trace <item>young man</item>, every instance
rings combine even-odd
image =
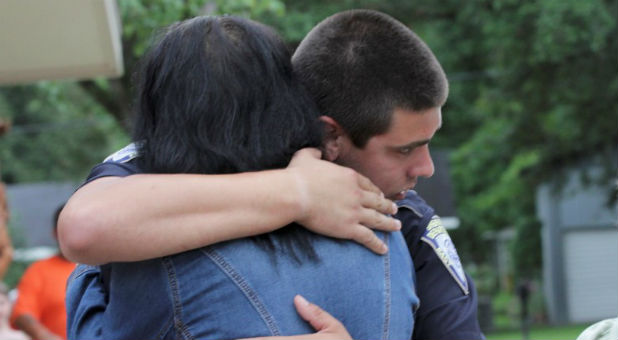
[[[325,156],[328,160],[352,168],[373,181],[389,199],[398,200],[399,211],[396,216],[402,222],[404,234],[415,266],[417,291],[421,304],[417,312],[413,339],[483,339],[477,320],[477,298],[473,283],[463,270],[455,248],[441,222],[432,209],[412,190],[419,177],[430,177],[434,170],[428,147],[429,142],[442,123],[441,109],[448,95],[448,84],[445,74],[428,46],[406,26],[385,14],[366,10],[354,10],[336,14],[326,19],[311,30],[300,44],[293,57],[294,69],[316,101],[326,128]]]
[[[422,302],[416,317],[414,338],[482,338],[476,319],[476,297],[470,280],[465,276],[448,236],[430,208],[412,190],[419,176],[430,177],[434,170],[427,145],[441,124],[441,108],[447,97],[447,80],[439,64],[427,46],[405,26],[384,14],[371,11],[352,11],[340,13],[326,20],[309,33],[293,58],[294,67],[318,103],[327,134],[324,150],[325,158],[357,170],[361,176],[310,157],[307,150],[302,151],[284,171],[221,176],[179,175],[140,175],[120,178],[123,158],[136,157],[129,152],[112,157],[112,164],[95,168],[89,183],[80,189],[68,203],[61,220],[61,241],[64,251],[78,261],[92,263],[138,260],[172,254],[229,239],[267,232],[293,221],[325,235],[354,239],[379,252],[384,252],[367,226],[393,231],[399,226],[377,212],[392,213],[391,207],[362,175],[368,176],[387,197],[401,201],[397,217],[404,222],[404,233],[415,265],[419,298]],[[229,226],[225,231],[208,229],[212,224]],[[311,180],[322,180],[330,174],[335,176],[317,186]]]

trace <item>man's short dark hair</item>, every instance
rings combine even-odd
[[[448,94],[448,82],[441,66],[427,45],[411,30],[400,22],[385,14],[370,10],[352,10],[338,13],[324,20],[311,30],[295,52],[292,61],[295,71],[314,98],[322,114],[330,116],[341,125],[356,146],[363,147],[371,136],[386,132],[389,128],[393,110],[397,108],[417,111],[443,106]]]

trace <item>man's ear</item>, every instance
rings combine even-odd
[[[339,124],[331,117],[323,115],[319,117],[320,120],[323,124],[324,131],[323,150],[323,158],[329,161],[333,161],[337,159],[341,153],[342,143],[345,133]]]

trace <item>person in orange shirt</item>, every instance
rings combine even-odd
[[[12,326],[25,332],[33,339],[66,339],[66,327],[65,288],[68,277],[75,268],[75,264],[69,261],[60,252],[50,258],[34,262],[25,272],[17,286],[18,294],[10,319]],[[62,206],[56,210],[54,222],[54,235],[57,240],[57,220]]]

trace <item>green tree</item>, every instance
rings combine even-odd
[[[530,2],[508,1],[473,1],[458,11],[452,24],[460,33],[453,33],[446,25],[441,29],[443,40],[453,51],[448,60],[453,63],[447,67],[462,70],[482,70],[480,79],[452,82],[454,94],[465,93],[459,86],[470,86],[475,90],[461,97],[455,97],[449,106],[448,115],[461,116],[477,125],[468,131],[469,137],[458,146],[453,157],[455,179],[463,236],[477,240],[475,246],[480,243],[479,236],[485,231],[513,227],[517,236],[514,247],[515,271],[524,276],[537,274],[541,264],[539,224],[535,217],[535,190],[539,183],[558,174],[567,165],[575,164],[597,154],[608,160],[614,159],[618,140],[618,56],[616,14],[618,9],[616,1],[588,1],[546,1]],[[615,176],[615,165],[608,161],[606,165],[606,178]],[[460,32],[473,33],[476,43],[470,43]],[[476,247],[472,253],[481,262],[485,255]]]
[[[0,138],[0,153],[2,178],[6,183],[37,181],[62,180],[78,180],[84,178],[91,166],[102,160],[107,154],[127,141],[125,132],[120,129],[113,118],[77,86],[70,82],[42,82],[36,85],[7,87],[0,89],[0,109],[5,119],[12,121],[13,127],[9,132]]]

